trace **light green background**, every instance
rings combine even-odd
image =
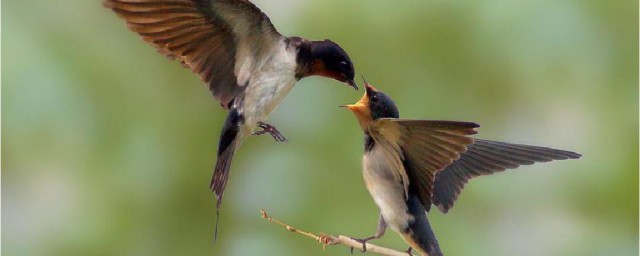
[[[362,94],[331,80],[316,78],[303,79],[270,118],[291,142],[279,145],[267,136],[250,138],[236,155],[222,209],[220,239],[212,245],[215,214],[214,197],[208,190],[219,132],[226,115],[194,74],[156,53],[97,0],[35,1],[4,0],[2,12],[2,255],[350,255],[345,247],[330,247],[324,252],[314,241],[288,232],[261,219],[258,210],[263,207],[276,217],[305,230],[363,237],[374,233],[378,212],[363,185],[361,174],[362,134],[352,114],[336,106],[356,101]],[[360,0],[255,0],[282,33],[314,39],[331,38],[349,52],[358,73],[396,100],[402,117],[472,121],[482,124],[478,137],[574,150],[585,155],[579,160],[536,165],[472,180],[448,215],[433,211],[428,215],[446,255],[638,255],[638,1],[566,0],[553,1],[497,0],[473,1],[447,0],[406,1]],[[407,247],[396,234],[390,232],[377,243],[403,251]]]

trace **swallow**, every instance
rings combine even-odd
[[[228,113],[220,135],[216,164],[210,186],[217,199],[216,210],[218,216],[234,153],[249,136],[270,133],[276,141],[283,142],[287,139],[273,126],[264,122],[270,114],[300,79],[315,75],[333,79],[358,89],[354,79],[354,66],[347,53],[337,44],[329,40],[312,41],[299,37],[287,37],[280,34],[262,11],[248,0],[104,0],[103,5],[125,20],[128,28],[141,36],[143,40],[156,48],[158,52],[173,60],[178,60],[182,65],[196,73],[209,88],[214,97]]]
[[[421,255],[439,256],[443,254],[427,217],[432,204],[436,206],[444,213],[448,212],[469,179],[475,177],[535,163],[556,160],[575,159],[581,157],[579,153],[542,147],[475,139],[469,136],[477,133],[478,123],[468,122],[399,119],[399,110],[391,98],[365,81],[365,94],[357,103],[345,106],[354,113],[364,134],[363,176],[367,190],[369,191],[380,211],[378,227],[373,236],[356,240],[361,242],[366,252],[366,241],[382,237],[388,227],[400,235],[409,246],[408,253],[413,249]]]

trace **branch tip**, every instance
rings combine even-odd
[[[355,249],[363,250],[363,244],[355,240],[350,237],[342,235],[335,236],[323,233],[317,235],[313,233],[304,231],[297,229],[290,225],[284,223],[268,215],[264,209],[260,209],[261,216],[262,218],[275,223],[283,227],[289,231],[303,235],[313,239],[322,244],[322,250],[324,251],[327,245],[336,245],[341,244],[350,248]],[[406,252],[402,252],[387,248],[375,245],[376,244],[367,243],[366,247],[368,252],[374,253],[382,255],[393,256],[405,256],[408,254]]]

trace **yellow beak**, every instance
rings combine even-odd
[[[357,114],[359,112],[363,112],[363,110],[368,109],[368,98],[366,92],[365,93],[358,102],[357,102],[353,104],[349,104],[342,107],[346,107],[350,110]]]
[[[372,116],[371,112],[369,108],[369,102],[368,93],[370,85],[365,84],[366,88],[365,93],[360,99],[359,101],[353,104],[345,105],[340,107],[345,107],[352,111],[355,115],[359,122],[359,123],[363,130],[367,131],[366,130],[368,126],[372,121]]]
[[[341,106],[342,107],[346,107],[348,108],[355,113],[355,112],[359,112],[363,113],[363,110],[368,109],[369,100],[368,99],[368,92],[372,91],[373,92],[377,92],[378,90],[367,82],[366,83],[366,79],[364,82],[365,88],[365,93],[357,103]]]

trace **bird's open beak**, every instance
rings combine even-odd
[[[365,131],[367,130],[369,125],[373,120],[371,111],[369,107],[369,100],[370,94],[377,92],[377,89],[370,85],[363,77],[363,79],[365,86],[365,92],[358,102],[351,104],[342,106],[340,107],[345,107],[352,111],[355,115],[362,129]]]
[[[365,93],[357,103],[340,106],[341,107],[345,107],[357,114],[366,114],[368,111],[369,97],[368,95],[374,92],[375,92],[379,91],[374,87],[368,83],[364,77],[362,77],[365,87]],[[355,82],[352,82],[354,87],[355,86]]]
[[[355,89],[356,91],[360,89],[358,88],[357,84],[352,80],[348,80],[347,83],[349,85]]]
[[[340,106],[341,107],[345,107],[357,114],[364,114],[365,110],[369,111],[368,110],[368,102],[369,102],[367,93],[365,90],[365,93],[357,103]]]
[[[353,104],[345,105],[340,107],[345,107],[352,111],[355,115],[359,123],[363,130],[366,130],[368,126],[372,121],[372,117],[371,112],[369,108],[369,97],[367,91],[365,91],[365,94],[361,97],[359,101]]]

